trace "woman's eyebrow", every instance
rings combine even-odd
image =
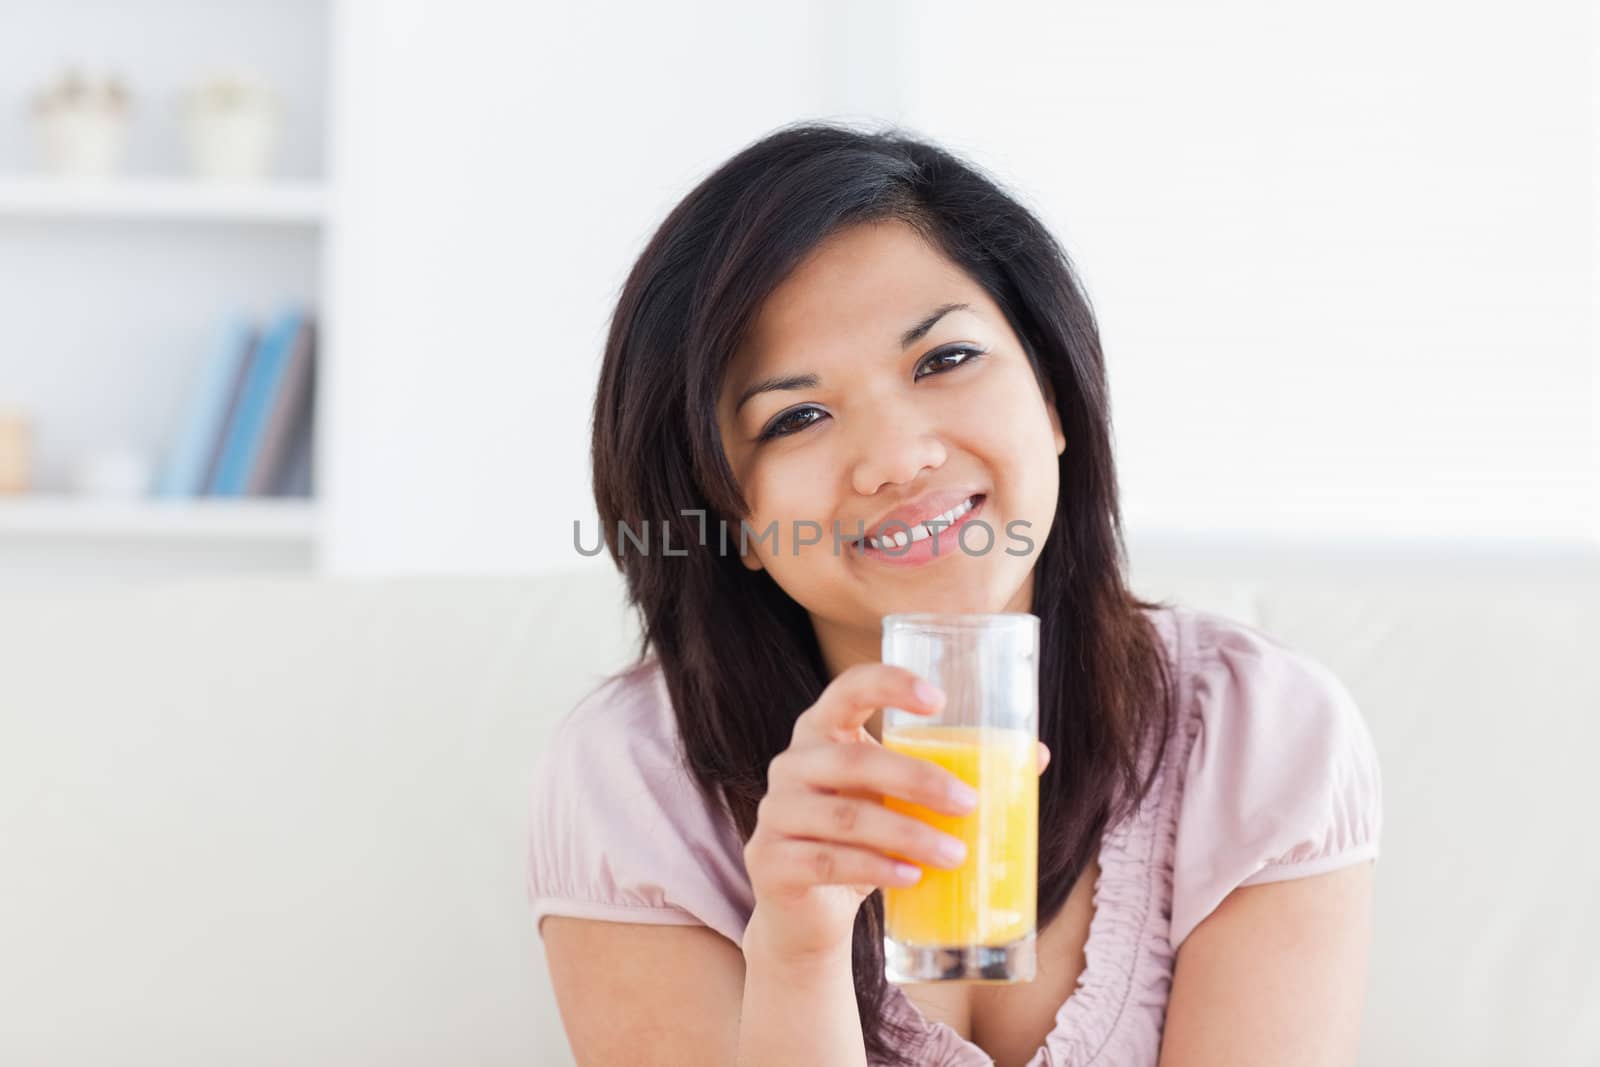
[[[801,374],[769,377],[751,385],[742,392],[734,408],[735,415],[749,399],[763,392],[779,390],[795,390],[813,388],[820,386],[820,380],[815,374]],[[963,303],[949,303],[942,305],[903,333],[900,341],[902,350],[924,337],[943,316],[957,310],[971,310],[970,305]]]
[[[903,333],[901,339],[901,346],[902,350],[908,347],[925,336],[940,319],[947,314],[959,310],[971,310],[970,305],[963,303],[947,303],[934,310],[930,315]]]
[[[772,377],[759,381],[744,390],[735,406],[734,413],[737,414],[747,400],[762,392],[777,390],[793,390],[815,388],[820,385],[820,380],[815,374],[803,374]]]

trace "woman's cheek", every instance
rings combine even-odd
[[[795,449],[772,467],[769,478],[774,500],[782,503],[773,513],[787,519],[815,519],[829,513],[825,501],[821,499],[821,487],[833,485],[837,482],[839,457],[828,448],[809,446]]]
[[[804,484],[803,480],[797,478],[792,471],[785,471],[780,464],[766,469],[747,495],[747,501],[751,509],[751,526],[758,532],[763,531],[776,522],[780,526],[799,515],[798,509],[802,502],[796,500],[796,487]]]

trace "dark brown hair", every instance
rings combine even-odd
[[[727,367],[767,296],[823,238],[854,224],[892,220],[908,223],[982,287],[1003,311],[1040,379],[1052,388],[1068,445],[1059,460],[1060,492],[1052,527],[1035,563],[1032,611],[1041,618],[1040,734],[1053,760],[1040,782],[1038,919],[1041,928],[1059,911],[1109,825],[1134,811],[1149,790],[1150,774],[1140,770],[1141,744],[1166,747],[1172,687],[1161,641],[1143,610],[1168,606],[1136,598],[1127,587],[1106,378],[1095,319],[1065,253],[1037,218],[973,165],[900,130],[864,131],[844,125],[808,122],[786,126],[743,149],[698,184],[665,218],[624,283],[611,323],[593,413],[593,489],[608,550],[623,573],[642,625],[641,658],[657,655],[671,696],[684,757],[706,800],[727,813],[746,842],[753,831],[769,762],[787,747],[794,722],[829,682],[808,614],[763,571],[749,571],[702,526],[728,521],[735,537],[747,508],[721,447],[715,404]],[[864,900],[853,934],[854,984],[870,1060],[901,1064],[904,1038],[885,1017],[881,889]],[[623,549],[617,526],[668,528],[675,554]]]

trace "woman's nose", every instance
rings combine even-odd
[[[860,435],[852,470],[852,484],[856,492],[865,496],[873,495],[886,484],[911,483],[924,469],[935,470],[946,461],[946,449],[932,429],[913,416],[881,419]]]

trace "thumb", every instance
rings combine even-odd
[[[1038,742],[1038,770],[1041,775],[1050,762],[1051,754],[1048,746],[1042,742]]]

